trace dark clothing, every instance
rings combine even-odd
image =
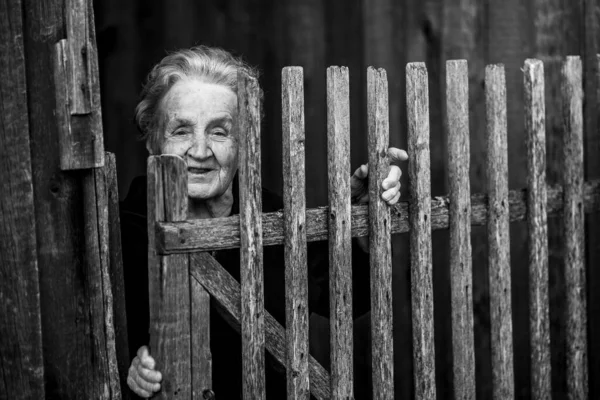
[[[121,231],[127,306],[129,341],[132,360],[139,347],[149,343],[148,267],[147,262],[146,177],[138,177],[132,183],[126,199],[121,203]],[[213,367],[213,389],[218,400],[241,398],[241,337],[220,316],[215,308],[215,301],[211,299],[211,347]],[[265,307],[281,325],[285,327],[285,297],[284,254],[283,246],[266,246],[263,253],[264,265],[264,285]],[[309,312],[328,317],[329,313],[328,292],[329,294],[328,242],[315,242],[308,244],[309,301]],[[368,312],[370,306],[369,285],[369,256],[357,247],[353,245],[353,313],[355,318]],[[273,370],[267,353],[266,389],[268,399],[284,399],[286,394],[285,376]],[[215,251],[215,259],[239,282],[240,278],[240,258],[239,249]],[[263,212],[273,212],[283,208],[281,198],[266,190],[262,191]],[[239,198],[236,178],[233,190],[234,199],[232,214],[239,214]]]

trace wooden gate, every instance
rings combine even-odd
[[[428,400],[436,398],[433,311],[431,230],[449,228],[451,249],[452,329],[455,398],[475,398],[475,356],[473,324],[471,225],[488,225],[493,384],[494,399],[514,398],[509,227],[510,221],[528,220],[530,284],[529,288],[532,398],[551,397],[548,267],[547,215],[563,215],[567,322],[567,379],[570,398],[588,398],[584,240],[584,212],[600,209],[600,181],[584,181],[583,163],[582,68],[579,57],[567,57],[563,64],[564,186],[546,187],[544,79],[543,62],[529,59],[524,64],[525,121],[528,153],[527,189],[508,191],[506,89],[503,65],[488,65],[485,71],[488,173],[488,194],[470,194],[469,177],[468,69],[466,60],[447,61],[446,93],[450,189],[447,197],[430,197],[429,108],[427,71],[423,62],[406,65],[410,197],[390,209],[380,198],[379,189],[389,167],[386,150],[389,144],[387,79],[385,70],[368,68],[369,205],[350,205],[349,75],[346,67],[329,67],[327,73],[329,206],[305,210],[304,102],[302,69],[294,66],[282,70],[284,210],[261,214],[260,115],[258,82],[243,76],[238,82],[240,137],[240,214],[225,218],[187,221],[187,170],[183,159],[168,155],[151,157],[148,162],[149,264],[151,348],[164,377],[161,398],[201,399],[211,388],[209,301],[211,295],[241,330],[244,400],[265,398],[265,348],[287,371],[288,399],[308,398],[309,392],[319,399],[353,399],[351,238],[369,235],[371,283],[372,377],[374,399],[393,399],[392,286],[391,233],[410,233],[415,398]],[[331,375],[308,354],[307,241],[329,240],[331,339]],[[286,330],[264,309],[262,246],[285,246]],[[241,284],[231,277],[208,252],[227,248],[241,248]]]

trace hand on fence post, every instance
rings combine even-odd
[[[139,396],[143,398],[149,398],[161,389],[160,383],[162,379],[162,374],[154,369],[156,364],[154,359],[150,355],[147,346],[143,346],[139,348],[136,356],[133,360],[129,369],[128,374],[127,383],[130,389]]]
[[[381,197],[387,204],[391,206],[397,203],[401,194],[400,190],[401,186],[400,179],[402,175],[402,169],[396,164],[408,160],[408,156],[407,151],[393,147],[388,148],[388,155],[390,163],[390,169],[387,177],[382,183],[382,190]],[[353,174],[351,180],[351,195],[353,204],[363,204],[368,203],[369,199],[368,184],[367,178],[368,174],[368,164],[363,164]],[[358,238],[358,243],[363,251],[368,252],[368,236]]]

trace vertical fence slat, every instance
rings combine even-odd
[[[527,174],[528,186],[527,197],[529,248],[529,290],[531,361],[531,393],[533,399],[547,399],[551,397],[550,331],[549,324],[549,299],[548,288],[549,282],[546,177],[545,105],[544,80],[544,67],[542,61],[529,59],[525,61],[524,78],[525,126],[527,137],[527,151],[528,169]]]
[[[371,314],[373,399],[394,399],[393,362],[392,264],[391,253],[391,219],[389,207],[381,198],[381,184],[388,174],[389,162],[387,151],[389,144],[389,127],[388,84],[386,70],[369,67],[367,76],[368,96],[368,142],[369,164],[369,244],[371,280]]]
[[[149,157],[148,164],[148,252],[150,319],[150,350],[157,363],[156,368],[163,373],[162,389],[155,397],[159,399],[170,399],[176,396],[183,398],[191,398],[191,361],[189,267],[189,259],[187,254],[179,254],[167,256],[158,256],[155,251],[154,228],[155,221],[184,221],[187,216],[187,169],[183,160],[176,156]]]
[[[262,205],[260,139],[260,99],[258,80],[241,74],[238,78],[238,97],[240,157],[239,163],[240,201],[241,269],[242,335],[243,396],[244,400],[259,400],[265,398],[265,364],[264,353],[265,345],[264,322],[264,298],[262,232]]]
[[[455,399],[475,399],[475,364],[472,286],[471,229],[471,209],[469,171],[470,153],[469,130],[469,96],[468,65],[466,60],[455,60],[446,62],[446,95],[447,125],[449,153],[449,187],[450,210],[449,220],[452,324],[453,374]]]
[[[328,67],[327,74],[328,174],[329,217],[330,304],[331,385],[332,399],[340,399],[353,398],[353,359],[352,282],[351,238],[350,145],[349,93],[349,73],[347,67]]]
[[[309,358],[308,325],[308,284],[306,242],[306,220],[305,211],[306,205],[305,182],[305,150],[304,145],[305,137],[304,104],[303,71],[301,67],[285,67],[282,72],[282,110],[283,138],[284,214],[286,305],[287,384],[287,399],[310,399],[308,362]]]
[[[564,162],[563,184],[564,190],[564,209],[565,271],[567,315],[566,327],[567,331],[567,385],[569,398],[586,399],[588,394],[587,370],[586,313],[586,278],[584,254],[584,220],[583,197],[583,112],[582,65],[579,57],[569,56],[562,65],[562,89],[564,136],[563,150]]]
[[[504,65],[488,65],[485,71],[486,117],[488,144],[488,159],[487,168],[489,203],[487,228],[488,232],[491,330],[492,354],[493,398],[498,400],[503,399],[514,398],[513,346],[512,338],[511,285],[508,186],[506,91]]]
[[[411,281],[412,303],[415,399],[436,399],[435,382],[435,366],[433,294],[432,269],[431,214],[430,156],[429,147],[429,103],[427,70],[424,63],[409,63],[406,68],[408,136],[408,149],[411,159],[409,163],[410,195],[410,223]]]

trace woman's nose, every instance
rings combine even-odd
[[[188,155],[193,158],[201,160],[206,159],[212,156],[212,151],[209,143],[205,135],[201,133],[202,134],[195,134],[191,146],[188,150]]]

